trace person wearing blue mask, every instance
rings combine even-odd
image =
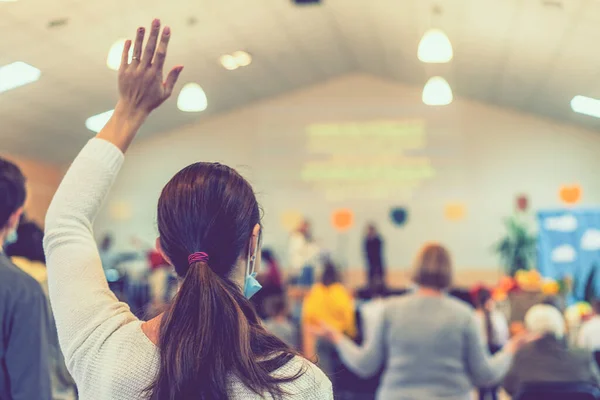
[[[47,336],[50,322],[48,312],[48,308],[43,290],[37,281],[12,263],[3,249],[17,240],[16,229],[22,214],[26,196],[25,179],[19,168],[14,164],[0,157],[0,399],[25,399],[46,400],[51,399],[51,386],[49,353]]]
[[[155,19],[143,53],[144,28],[138,28],[131,63],[128,58],[131,41],[125,43],[118,81],[120,98],[110,119],[97,136],[89,141],[74,161],[55,195],[47,214],[45,243],[51,303],[57,323],[62,348],[82,399],[104,400],[161,399],[272,399],[333,400],[331,381],[321,371],[278,338],[266,331],[248,299],[261,288],[255,278],[255,267],[260,264],[260,209],[251,185],[231,167],[215,163],[198,162],[181,169],[164,187],[158,201],[157,214],[158,239],[155,246],[180,278],[180,287],[172,303],[164,313],[149,321],[141,321],[133,315],[126,304],[119,302],[108,288],[92,230],[92,224],[111,188],[124,161],[124,153],[149,114],[170,96],[182,68],[176,66],[163,82],[163,65],[171,32],[166,26],[159,38],[160,22]]]

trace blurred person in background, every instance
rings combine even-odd
[[[504,380],[503,387],[509,394],[514,395],[523,384],[530,383],[557,382],[586,382],[598,385],[600,381],[600,373],[591,352],[586,349],[569,349],[565,339],[566,324],[562,315],[556,307],[544,304],[539,304],[530,308],[525,315],[525,326],[528,331],[541,337],[527,344],[520,349],[515,356],[510,370]]]
[[[273,315],[269,309],[271,307],[270,303],[274,301],[277,302],[280,297],[285,295],[282,279],[280,266],[273,252],[269,249],[262,249],[261,256],[262,263],[261,267],[257,273],[256,279],[261,284],[262,288],[251,300],[257,312],[262,319],[270,318]]]
[[[383,241],[374,224],[370,224],[367,226],[367,230],[364,242],[364,251],[368,269],[368,283],[371,287],[375,281],[385,283],[385,274],[383,260]]]
[[[290,280],[291,283],[303,287],[308,287],[312,286],[315,280],[315,271],[318,255],[319,257],[319,247],[315,242],[312,233],[311,225],[308,220],[304,220],[300,225],[297,230],[292,233],[289,240],[289,247],[288,254],[289,258]]]
[[[293,323],[289,317],[289,312],[286,301],[285,296],[282,294],[274,298],[268,303],[268,312],[270,316],[264,322],[266,329],[293,348],[299,349],[299,336],[298,327]]]
[[[333,379],[334,389],[336,388],[335,373],[340,370],[340,361],[335,347],[325,340],[317,340],[313,331],[322,323],[326,323],[351,338],[356,336],[355,306],[353,297],[350,291],[344,287],[340,281],[337,269],[331,261],[326,261],[321,281],[313,286],[304,299],[301,324],[302,328],[303,350],[304,355],[318,361],[323,370]]]
[[[400,297],[386,299],[380,318],[369,322],[374,325],[362,346],[357,346],[337,329],[324,323],[318,333],[335,344],[344,364],[357,375],[365,378],[373,376],[384,366],[384,370],[377,396],[377,400],[419,400],[423,399],[468,400],[472,398],[473,386],[483,387],[492,386],[500,382],[509,368],[514,353],[525,340],[523,336],[511,339],[495,356],[490,356],[485,339],[474,311],[469,305],[446,294],[452,279],[452,271],[450,255],[445,248],[438,244],[430,244],[423,247],[417,258],[413,279],[416,286],[414,290]]]
[[[509,341],[509,333],[508,322],[502,313],[496,309],[495,304],[490,291],[486,288],[481,288],[475,293],[476,316],[480,331],[485,339],[485,342],[489,350],[492,355],[501,350],[504,345]],[[497,386],[493,387],[479,389],[479,400],[485,400],[490,399],[497,400]]]
[[[45,247],[49,274],[50,295],[63,351],[82,398],[98,400],[167,399],[263,399],[267,397],[286,399],[320,400],[333,398],[331,384],[323,373],[279,339],[265,330],[248,299],[260,288],[253,272],[260,261],[260,209],[251,185],[232,168],[216,163],[198,162],[181,169],[163,188],[157,206],[157,249],[175,270],[181,281],[180,289],[166,312],[149,321],[141,321],[133,315],[126,304],[120,303],[107,286],[92,229],[93,223],[123,164],[124,154],[151,112],[170,97],[182,67],[174,67],[163,82],[163,66],[171,33],[169,26],[160,34],[160,20],[154,20],[147,43],[143,47],[145,28],[138,28],[130,62],[128,56],[132,41],[125,41],[118,78],[119,100],[111,117],[96,137],[90,140],[72,163],[52,201],[46,217]]]
[[[600,352],[600,299],[594,299],[591,303],[593,311],[593,315],[583,324],[578,333],[577,344],[579,347],[586,348],[596,353]]]
[[[52,399],[48,338],[50,322],[46,297],[39,283],[33,278],[14,264],[4,252],[4,248],[18,241],[17,229],[22,214],[26,196],[25,178],[18,167],[9,161],[0,158],[0,399],[14,400],[21,399],[48,400]]]
[[[45,263],[45,256],[43,250],[43,230],[34,222],[26,219],[24,213],[17,229],[17,241],[6,247],[6,253],[18,267],[38,281],[46,296],[48,295],[47,270]],[[49,324],[48,329],[48,344],[53,400],[60,400],[74,399],[76,395],[76,389],[73,380],[68,371],[59,345],[55,322],[48,303]]]
[[[14,242],[5,246],[5,254],[9,256],[15,265],[16,265],[35,279],[39,284],[47,295],[47,270],[45,264],[45,257],[43,249],[43,230],[34,222],[28,220],[24,213],[21,217],[17,230],[17,240]]]
[[[261,255],[261,257],[264,264],[264,269],[258,272],[262,279],[263,289],[270,287],[277,289],[282,289],[282,280],[281,269],[279,263],[276,258],[272,250],[268,249],[263,249]]]

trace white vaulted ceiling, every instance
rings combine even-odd
[[[143,136],[165,131],[250,102],[312,84],[346,73],[360,71],[415,85],[423,85],[430,75],[444,75],[457,95],[599,129],[600,119],[573,114],[568,103],[576,93],[600,98],[600,1],[592,0],[532,0],[324,0],[322,5],[297,7],[289,0],[51,0],[19,0],[15,2],[0,2],[0,65],[22,60],[42,70],[39,82],[0,94],[0,152],[19,154],[61,164],[66,163],[92,134],[83,126],[87,117],[111,109],[116,99],[116,73],[106,67],[107,51],[115,40],[132,35],[138,25],[148,25],[155,16],[173,29],[168,63],[186,65],[179,87],[190,81],[198,82],[205,90],[210,105],[204,113],[189,114],[178,111],[174,101],[161,109],[144,129]],[[417,48],[421,35],[430,27],[442,28],[454,45],[454,59],[447,65],[425,65],[417,60]],[[228,72],[218,62],[219,55],[244,49],[253,55],[251,66]],[[431,11],[435,3],[442,8],[444,14],[433,18]],[[66,25],[49,28],[50,21],[67,19]]]

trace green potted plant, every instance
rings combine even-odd
[[[514,217],[509,217],[504,220],[507,233],[494,247],[494,251],[499,255],[506,274],[513,277],[518,270],[529,270],[535,262],[537,240],[536,235],[529,230],[525,223]]]

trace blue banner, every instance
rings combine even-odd
[[[548,210],[538,212],[539,231],[538,242],[538,268],[542,276],[559,280],[569,275],[574,281],[573,293],[568,302],[580,301],[584,299],[586,285],[591,274],[596,270],[594,286],[596,296],[600,293],[600,280],[598,276],[600,272],[600,209],[565,209],[561,210]]]

